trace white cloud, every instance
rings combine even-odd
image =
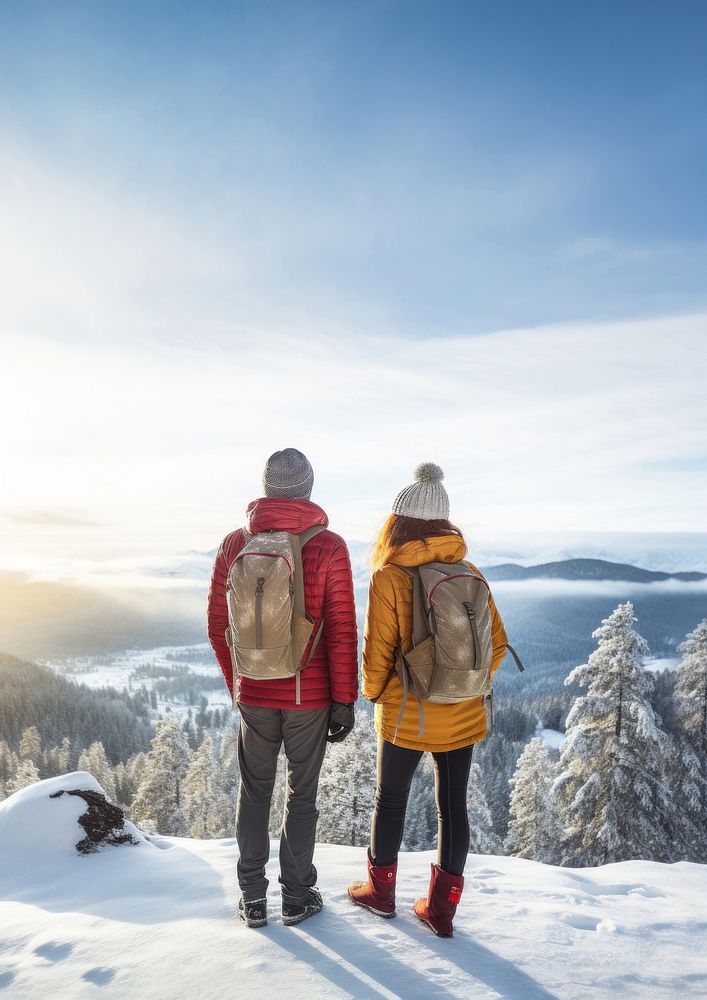
[[[255,330],[247,343],[237,337],[231,351],[161,357],[118,347],[78,347],[38,337],[5,336],[0,391],[0,433],[6,473],[4,509],[79,509],[110,528],[83,529],[83,543],[106,554],[148,545],[172,550],[214,544],[223,530],[238,523],[247,500],[258,493],[263,459],[279,446],[298,445],[311,456],[316,472],[316,494],[348,537],[369,537],[419,460],[435,459],[445,468],[454,517],[479,534],[547,530],[691,530],[703,526],[705,476],[692,472],[692,489],[675,491],[675,473],[650,471],[650,463],[701,453],[704,443],[704,343],[707,315],[625,323],[499,332],[488,336],[416,342],[352,336],[340,342],[314,333],[302,340]],[[31,527],[21,544],[47,544],[39,525]]]
[[[688,582],[677,580],[655,581],[647,583],[628,581],[597,581],[550,579],[534,579],[513,581],[494,581],[492,585],[494,594],[503,595],[518,595],[537,598],[562,596],[569,598],[576,598],[602,596],[611,596],[618,600],[626,600],[658,594],[675,595],[698,595],[707,594],[707,580]]]
[[[0,244],[2,368],[0,372],[0,444],[5,484],[0,504],[3,551],[103,557],[126,553],[209,548],[241,520],[244,506],[258,491],[263,460],[274,449],[293,444],[309,453],[316,470],[315,497],[329,510],[333,525],[349,537],[369,538],[419,461],[433,459],[444,467],[454,517],[477,538],[501,538],[508,532],[615,530],[694,530],[702,527],[707,494],[704,452],[707,313],[614,323],[570,324],[498,331],[480,337],[436,330],[427,339],[362,330],[354,314],[347,325],[312,322],[305,288],[287,326],[254,322],[266,290],[254,278],[267,260],[284,262],[273,245],[248,247],[248,232],[229,233],[215,219],[213,231],[200,232],[193,214],[163,211],[137,197],[52,173],[16,153],[2,157],[4,235]],[[39,511],[47,523],[18,524],[17,511]],[[269,287],[273,299],[291,275],[274,273]],[[73,529],[68,522],[77,510],[96,524]],[[324,216],[316,216],[310,239],[323,238]],[[290,239],[303,219],[285,221]],[[276,240],[274,218],[263,230]]]

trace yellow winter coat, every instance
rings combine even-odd
[[[389,563],[373,573],[370,581],[363,642],[362,667],[362,694],[375,704],[375,729],[385,739],[392,742],[403,699],[402,686],[394,670],[396,648],[400,647],[406,652],[412,647],[412,603],[413,583],[411,575]],[[405,712],[399,726],[396,745],[418,750],[447,751],[481,741],[486,736],[486,714],[481,697],[460,703],[448,704],[426,702],[424,706],[424,737],[419,737],[418,699],[410,691]],[[443,535],[406,543],[394,552],[392,559],[400,565],[415,566],[435,561],[451,563],[464,559],[467,547],[461,537],[454,535]],[[492,675],[497,670],[505,656],[508,635],[492,598],[489,594],[489,605],[492,618]],[[475,571],[479,571],[472,563],[466,562]]]

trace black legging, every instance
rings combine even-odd
[[[385,865],[396,861],[402,840],[407,802],[412,780],[423,751],[400,747],[380,738],[378,742],[376,802],[372,820],[371,841],[372,864]],[[442,869],[453,874],[462,876],[469,846],[469,826],[466,797],[473,745],[454,750],[433,753],[435,769],[435,790],[438,818],[438,863]]]

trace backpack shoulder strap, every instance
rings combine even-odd
[[[297,536],[300,542],[300,547],[302,547],[314,536],[327,529],[325,525],[313,525]]]
[[[518,655],[513,647],[508,642],[506,648],[511,654],[519,671],[524,673],[525,669]]]
[[[324,525],[314,525],[299,534],[290,534],[291,542],[294,560],[294,612],[307,620],[304,596],[304,581],[302,559],[302,547],[315,535],[327,529]],[[309,653],[304,663],[300,666],[295,675],[296,691],[296,704],[301,704],[301,670],[308,665],[313,656],[323,632],[324,621],[322,618],[316,633],[310,643]]]
[[[422,583],[418,567],[409,567],[393,563],[396,567],[401,569],[412,577],[413,587],[412,610],[413,638],[413,646],[417,645],[431,634],[428,618],[425,606]]]
[[[241,528],[243,539],[243,544],[239,550],[239,553],[250,541],[254,536],[244,527]],[[238,555],[229,563],[226,575],[227,579],[226,591],[228,592],[230,588],[230,573],[234,566],[238,558]]]
[[[298,534],[292,533],[290,537],[294,559],[294,604],[296,613],[306,618],[306,613],[304,597],[304,582],[301,550],[308,541],[317,534],[326,529],[324,525],[315,525]]]

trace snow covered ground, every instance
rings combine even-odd
[[[209,643],[158,647],[143,650],[131,649],[120,652],[64,658],[60,660],[37,660],[42,664],[55,670],[68,679],[72,679],[95,689],[106,685],[121,689],[125,687],[132,691],[144,683],[149,689],[148,678],[140,677],[135,672],[145,665],[164,669],[162,676],[168,677],[181,667],[188,667],[191,672],[211,676],[221,675]]]
[[[558,730],[538,727],[535,735],[539,737],[545,742],[548,747],[555,749],[559,749],[564,741],[566,734]]]
[[[655,657],[649,656],[644,659],[644,666],[646,670],[653,672],[660,672],[664,670],[676,670],[681,661],[679,657]]]
[[[412,900],[426,889],[431,853],[400,855],[399,916],[387,921],[352,906],[344,893],[347,882],[363,873],[365,850],[319,844],[315,856],[326,907],[321,914],[294,928],[283,927],[278,912],[276,845],[269,865],[271,921],[263,930],[248,930],[234,917],[236,845],[232,839],[205,841],[160,837],[79,856],[71,846],[84,835],[77,822],[85,806],[77,797],[48,798],[59,788],[100,788],[90,775],[80,772],[34,784],[0,803],[0,992],[5,1000],[39,1000],[51,994],[64,1000],[94,997],[149,1000],[223,1000],[227,997],[387,1000],[493,1000],[588,1000],[617,997],[653,1000],[706,996],[707,968],[704,945],[707,866],[635,862],[578,870],[556,868],[518,859],[470,855],[454,940],[438,940],[411,915]]]
[[[193,686],[198,695],[206,697],[209,709],[232,707],[232,702],[218,665],[208,642],[184,646],[166,646],[143,650],[132,649],[114,653],[66,658],[62,660],[42,660],[38,661],[68,679],[95,689],[110,686],[120,691],[124,688],[133,693],[144,686],[148,692],[152,691],[158,679],[168,679],[187,669],[192,674],[211,680],[215,677],[220,682],[217,688],[200,688],[196,679]],[[154,722],[168,714],[181,719],[185,717],[190,707],[184,698],[165,699],[158,696]],[[140,672],[142,667],[149,667],[157,676],[146,676]],[[199,706],[192,705],[192,712]]]

